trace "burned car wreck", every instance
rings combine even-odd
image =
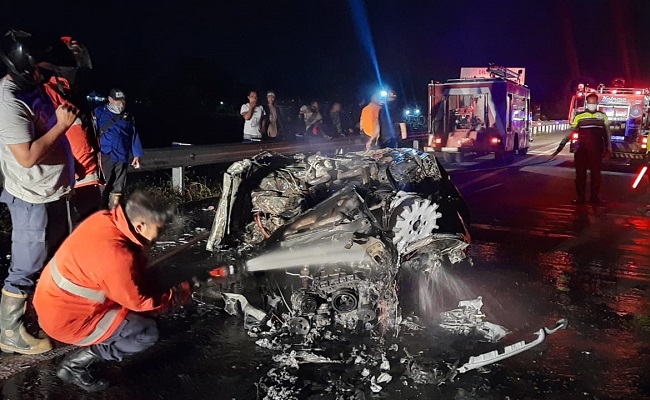
[[[467,260],[469,211],[464,201],[442,166],[432,155],[411,149],[384,149],[331,156],[301,154],[291,157],[267,153],[231,164],[224,176],[223,191],[207,245],[208,250],[227,256],[243,271],[285,277],[282,287],[284,303],[288,309],[287,322],[293,333],[306,334],[312,328],[335,323],[349,329],[362,325],[394,329],[402,322],[398,292],[402,271],[427,275],[435,274],[443,268]]]

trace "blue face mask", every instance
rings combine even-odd
[[[597,107],[597,104],[586,104],[586,109],[591,112],[592,112],[596,111]]]

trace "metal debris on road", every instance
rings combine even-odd
[[[472,333],[476,333],[482,336],[486,340],[494,343],[498,341],[509,333],[504,327],[484,320],[485,315],[481,310],[483,303],[482,298],[480,295],[477,299],[460,301],[458,305],[460,308],[441,313],[441,321],[439,326],[449,331],[459,334],[468,335]]]

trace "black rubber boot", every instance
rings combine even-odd
[[[77,386],[88,392],[94,392],[102,390],[109,386],[108,380],[94,378],[90,373],[88,369],[93,363],[102,359],[100,355],[94,352],[92,346],[82,348],[66,356],[59,366],[57,372],[57,376],[63,381]]]
[[[33,354],[41,354],[51,350],[52,346],[50,340],[47,338],[42,339],[34,337],[27,332],[23,323],[23,318],[26,307],[27,295],[11,293],[3,289],[0,304],[0,319],[2,330],[0,337],[0,351],[8,353]]]

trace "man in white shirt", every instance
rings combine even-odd
[[[256,91],[249,91],[248,98],[249,102],[242,105],[240,112],[244,119],[243,142],[257,142],[261,141],[262,135],[261,129],[262,127],[262,120],[265,113],[263,107],[257,103],[258,99]]]
[[[3,287],[0,302],[0,350],[7,353],[40,354],[53,349],[49,339],[35,337],[28,333],[23,323],[27,299],[34,290],[36,281],[46,261],[67,234],[67,198],[74,184],[74,160],[69,143],[65,135],[77,118],[79,111],[72,104],[65,102],[56,107],[42,87],[43,50],[38,41],[26,32],[12,30],[0,38],[0,59],[7,69],[7,75],[0,80],[0,169],[4,178],[4,187],[0,195],[0,201],[6,204],[10,213],[12,224],[11,266]]]

